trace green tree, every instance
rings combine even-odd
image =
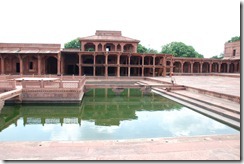
[[[221,59],[225,56],[224,55],[222,52],[220,55],[216,55],[211,57],[211,58],[216,59]]]
[[[141,45],[142,44],[138,44],[137,48],[137,52],[140,53],[146,53],[147,52],[147,48],[146,47]]]
[[[237,36],[233,37],[229,40],[228,39],[228,43],[238,41],[240,40],[240,36]]]
[[[140,44],[138,44],[137,48],[137,52],[140,53],[158,53],[158,51],[154,49],[147,48],[144,46]]]
[[[162,47],[161,53],[171,54],[175,56],[176,57],[182,57],[203,58],[204,56],[200,54],[196,51],[195,50],[192,46],[189,46],[181,42],[172,42],[163,46]]]
[[[71,41],[64,44],[64,48],[75,48],[80,49],[81,45],[79,39],[77,38],[78,39],[71,40]]]

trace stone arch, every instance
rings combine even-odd
[[[177,61],[173,63],[173,72],[180,73],[181,71],[181,64],[182,66],[181,62]]]
[[[191,63],[189,62],[184,62],[183,65],[183,73],[190,73],[191,71]]]
[[[77,64],[79,63],[79,58],[78,54],[74,53],[69,53],[71,54],[65,54],[64,57],[64,62],[65,60],[64,64],[63,62],[65,70],[65,74],[70,75],[78,75],[79,73],[79,68]]]
[[[50,57],[46,58],[46,63],[45,61],[46,67],[45,65],[46,70],[46,74],[57,74],[57,58],[52,56],[48,56]]]
[[[115,45],[112,43],[106,43],[104,46],[104,50],[109,52],[110,51],[115,51]]]
[[[6,56],[8,57],[4,58],[4,70],[5,72],[3,73],[8,74],[19,74],[21,72],[20,69],[20,63],[19,59],[16,55],[12,55],[10,56]]]
[[[209,73],[210,69],[209,71],[210,68],[210,64],[208,62],[204,62],[202,65],[202,73]]]
[[[125,44],[123,50],[124,48],[124,52],[134,52],[134,46],[131,44]]]
[[[117,51],[123,51],[121,49],[121,45],[119,43],[117,46]]]
[[[229,67],[229,73],[234,73],[235,71],[235,67],[234,63],[231,63]]]
[[[96,51],[102,52],[103,51],[102,46],[102,44],[100,42],[98,45],[98,50]]]
[[[211,72],[216,72],[217,73],[218,72],[219,64],[215,62],[213,63],[212,64],[212,68]]]
[[[130,60],[130,64],[133,65],[141,65],[142,63],[142,56],[141,55],[139,56],[131,56]]]
[[[200,73],[200,62],[194,62],[193,65],[193,73]]]
[[[33,74],[37,73],[38,69],[38,60],[36,56],[32,55],[28,56],[27,56],[23,58],[22,57],[23,63],[23,74]]]
[[[153,56],[145,56],[144,59],[144,65],[153,65]]]
[[[227,73],[227,63],[222,63],[221,66],[221,73]]]
[[[95,51],[96,49],[95,48],[95,44],[93,43],[87,43],[84,45],[85,51]]]

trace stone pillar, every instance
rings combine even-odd
[[[81,42],[81,51],[85,51],[85,46],[86,42]]]
[[[184,71],[184,62],[181,62],[181,73],[185,72]]]
[[[129,64],[128,69],[128,77],[130,77],[130,54],[128,57],[128,66]]]
[[[191,66],[190,70],[190,73],[193,73],[193,62],[190,62],[190,68]]]
[[[174,73],[173,72],[173,61],[171,57],[170,66],[170,74]]]
[[[202,73],[202,70],[203,62],[200,62],[200,73]]]
[[[41,75],[41,69],[42,71],[41,62],[41,56],[42,55],[38,54],[38,75]]]
[[[104,45],[106,44],[102,43],[101,42],[102,48],[102,52],[106,51],[104,49]]]
[[[153,77],[155,77],[155,60],[156,56],[154,54],[153,59]]]
[[[210,61],[209,66],[209,73],[212,73],[212,63]]]
[[[20,64],[20,75],[23,75],[23,61],[20,55],[20,53],[18,56]]]
[[[2,56],[1,61],[1,74],[4,74],[5,70],[4,69],[4,58]]]
[[[237,67],[237,63],[234,63],[234,73],[237,72],[238,72]]]
[[[218,63],[218,72],[221,73],[221,63]]]
[[[98,50],[98,43],[94,43],[95,45],[95,50],[93,51],[97,52]]]
[[[79,66],[79,76],[83,75],[82,74],[81,69],[81,54],[80,53],[78,54],[79,58],[79,63],[78,68]]]
[[[166,65],[167,61],[166,63],[166,57],[164,55],[163,60],[163,77],[166,77],[166,72],[167,66]]]
[[[142,77],[144,77],[144,54],[142,57]]]
[[[61,73],[61,52],[58,53],[57,67],[57,74],[60,75]]]
[[[227,73],[231,72],[230,71],[229,68],[230,70],[230,63],[228,61],[227,66]]]
[[[117,54],[117,77],[120,77],[120,54]],[[116,47],[117,47],[117,46],[116,45]]]

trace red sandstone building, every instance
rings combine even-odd
[[[185,73],[233,73],[240,72],[240,41],[225,44],[224,59],[192,58],[184,58],[174,57],[170,54],[143,54],[137,53],[137,47],[139,40],[134,39],[122,36],[121,31],[96,31],[95,35],[86,37],[79,38],[82,46],[81,49],[61,49],[61,44],[26,44],[0,43],[0,74],[42,75],[45,74],[70,75],[104,76],[113,76],[118,77],[129,76],[138,76],[142,77],[147,76],[165,76],[171,72],[182,74]]]

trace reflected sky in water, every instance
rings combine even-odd
[[[144,95],[138,90],[125,90],[120,96],[116,96],[111,90],[100,89],[88,91],[85,96],[81,104],[77,105],[57,104],[45,104],[39,105],[35,104],[29,105],[23,105],[5,106],[0,115],[0,141],[34,141],[67,140],[71,141],[80,140],[108,140],[144,138],[173,137],[180,136],[214,135],[215,134],[237,134],[240,132],[232,128],[217,121],[200,114],[175,102],[160,96],[153,93],[149,95]]]

